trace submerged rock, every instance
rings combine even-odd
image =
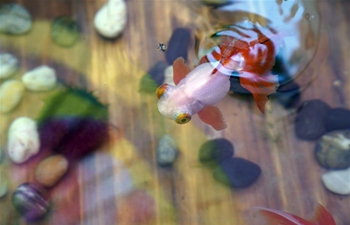
[[[4,197],[7,193],[8,191],[8,187],[9,185],[8,180],[3,171],[4,170],[0,170],[0,198]]]
[[[31,16],[27,10],[25,8],[18,4],[5,4],[0,7],[0,32],[2,32],[10,34],[21,34],[25,33],[30,30],[30,29],[32,25],[32,20]]]
[[[199,161],[204,164],[210,165],[219,163],[226,159],[232,158],[232,157],[234,153],[234,148],[231,142],[230,143],[227,139],[221,138],[219,139],[210,140],[206,142],[200,147],[199,154]]]
[[[30,71],[25,73],[22,77],[22,81],[24,85],[28,90],[35,91],[47,91],[52,89],[55,87],[57,78],[56,77],[56,73],[54,69],[50,67],[44,65],[36,68]]]
[[[295,120],[295,133],[298,138],[305,140],[314,140],[318,138],[323,135],[326,131],[325,124],[324,126],[324,121],[330,109],[330,108],[327,104],[320,100],[314,99],[316,100],[311,100],[304,102],[299,108]]]
[[[35,171],[35,180],[40,184],[45,187],[51,187],[55,185],[65,174],[67,172],[68,168],[69,165],[67,160],[64,156],[60,155],[53,155],[40,162]]]
[[[77,41],[79,37],[79,31],[77,22],[72,19],[72,18],[65,16],[60,16],[54,20],[53,25],[52,23],[51,34],[52,40],[58,45],[64,47],[70,47],[74,45]]]
[[[15,80],[8,80],[4,82],[3,82],[0,87],[0,103],[1,101],[0,108],[0,112],[5,113],[9,112],[18,105],[22,98],[24,91],[24,87],[22,83],[22,82]]]
[[[329,169],[344,169],[350,167],[350,130],[345,130],[343,131],[336,131],[323,135],[321,139],[316,146],[315,151],[315,155],[317,160],[322,167]]]
[[[277,90],[275,94],[273,94],[273,97],[277,99],[277,100],[282,106],[286,108],[290,108],[294,107],[299,103],[300,99],[300,88],[298,84],[292,81],[284,85],[281,85]]]
[[[257,180],[261,173],[260,167],[256,164],[247,160],[240,158],[233,158],[222,161],[216,168],[213,172],[214,179],[220,182],[233,188],[244,188],[249,186]]]
[[[350,129],[350,110],[343,108],[335,108],[330,110],[326,118],[324,123],[327,130],[328,131],[340,130],[345,129]]]
[[[38,132],[36,122],[30,118],[26,117],[19,117],[12,122],[9,129],[8,134],[8,154],[11,160],[16,163],[22,163],[26,161],[31,157],[37,154],[39,150],[40,145]]]
[[[349,168],[345,170],[341,170],[331,171],[326,173],[322,175],[322,180],[327,189],[337,194],[345,195],[349,195],[350,193],[350,168]]]
[[[17,211],[22,215],[23,215],[26,220],[31,221],[37,220],[43,217],[49,210],[50,205],[48,193],[44,189],[39,186],[32,183],[25,183],[16,188],[12,195],[12,202]]]
[[[18,66],[18,59],[12,55],[7,53],[3,53],[5,54],[0,54],[0,79],[5,79],[9,77],[17,70]]]
[[[96,14],[94,20],[94,24],[95,28],[98,32],[98,33],[107,38],[114,38],[118,36],[123,30],[126,25],[127,19],[127,12],[126,3],[122,0],[110,0],[105,4],[101,7],[101,8]]]
[[[175,140],[169,135],[165,135],[163,136],[162,136],[159,142],[157,149],[157,161],[160,166],[169,166],[173,164],[176,159],[178,152],[178,147]]]
[[[191,42],[191,33],[189,29],[183,28],[176,28],[173,32],[168,44],[168,48],[165,55],[166,56],[166,60],[170,66],[171,64],[172,66],[173,62],[179,57],[183,57],[187,62],[188,56],[188,49]]]

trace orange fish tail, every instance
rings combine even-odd
[[[265,105],[268,100],[269,100],[268,96],[273,93],[275,93],[279,85],[277,76],[275,75],[269,74],[261,76],[257,74],[249,72],[243,72],[240,76],[240,83],[242,87],[246,89],[252,94],[257,105],[259,109],[262,113],[265,113]]]
[[[331,214],[321,205],[319,204],[316,210],[315,215],[313,220],[316,224],[321,225],[336,225],[335,221]]]

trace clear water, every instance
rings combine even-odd
[[[345,67],[350,55],[343,50],[349,47],[348,41],[349,29],[344,21],[349,4],[345,0],[333,7],[335,11],[329,11],[330,3],[322,1],[233,1],[218,11],[198,1],[127,1],[128,21],[121,37],[110,40],[100,37],[93,28],[94,13],[103,5],[103,1],[87,0],[83,1],[53,1],[47,2],[19,1],[31,14],[34,20],[33,28],[28,34],[17,36],[0,34],[0,51],[14,54],[19,60],[20,68],[12,78],[20,79],[23,73],[43,64],[51,65],[57,72],[60,87],[71,86],[83,87],[92,91],[104,103],[109,105],[111,141],[71,166],[69,173],[50,191],[52,206],[50,213],[42,220],[29,224],[95,224],[196,224],[201,225],[224,224],[246,225],[263,224],[262,220],[252,208],[257,205],[290,212],[305,218],[310,218],[317,204],[321,203],[332,213],[338,225],[349,225],[350,196],[340,196],[327,191],[321,181],[321,175],[326,172],[316,162],[313,155],[315,142],[300,141],[294,134],[293,121],[296,109],[284,109],[277,101],[268,101],[266,115],[261,114],[250,97],[237,94],[228,95],[217,105],[222,111],[228,125],[228,129],[218,132],[205,125],[196,117],[187,125],[179,125],[161,116],[157,109],[157,99],[154,93],[139,93],[142,76],[157,62],[164,60],[164,52],[157,50],[157,43],[167,43],[174,28],[185,27],[191,30],[192,40],[188,52],[188,64],[197,65],[200,56],[210,49],[215,41],[209,37],[226,25],[240,23],[248,21],[277,29],[281,27],[291,31],[284,40],[279,56],[286,68],[289,77],[285,82],[292,80],[298,83],[303,90],[301,100],[321,99],[333,107],[349,107],[349,70]],[[244,189],[230,189],[214,180],[211,171],[198,162],[198,149],[207,140],[222,137],[228,139],[235,147],[235,156],[252,161],[261,167],[263,173],[252,186]],[[11,205],[11,195],[17,186],[25,182],[33,182],[35,166],[52,152],[44,151],[28,162],[20,165],[13,164],[6,154],[0,166],[0,171],[8,179],[9,193],[0,199],[0,224],[27,224]],[[8,127],[15,118],[22,116],[36,118],[50,92],[32,92],[26,91],[20,104],[10,113],[0,114],[0,145],[6,153]],[[78,21],[81,34],[77,43],[72,48],[62,48],[53,43],[50,36],[51,24],[55,17],[68,14]],[[173,136],[179,146],[179,155],[172,168],[157,167],[156,150],[159,140],[165,133]],[[338,13],[336,21],[329,13]],[[344,47],[338,46],[334,40],[338,40]],[[338,59],[333,64],[332,57]],[[325,88],[329,91],[319,90]]]

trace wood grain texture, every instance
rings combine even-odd
[[[117,193],[117,185],[121,182],[117,175],[122,169],[111,161],[118,159],[131,174],[135,188],[144,191],[154,199],[156,216],[136,224],[169,225],[173,224],[192,225],[248,225],[263,224],[251,207],[263,206],[286,211],[307,218],[311,216],[318,202],[322,204],[334,215],[337,225],[350,225],[350,197],[336,195],[327,191],[321,181],[321,174],[325,172],[316,162],[313,153],[315,142],[300,141],[295,137],[293,128],[294,110],[285,110],[277,102],[269,101],[266,115],[260,114],[253,101],[235,95],[226,97],[218,104],[229,127],[219,133],[211,130],[196,118],[189,124],[180,126],[162,117],[157,111],[155,95],[139,94],[139,83],[146,70],[158,61],[164,59],[163,53],[156,50],[158,42],[167,42],[173,29],[185,26],[193,29],[204,20],[182,1],[127,1],[129,20],[122,36],[113,40],[106,40],[100,37],[93,28],[94,14],[105,2],[96,0],[8,1],[0,0],[0,3],[15,2],[22,4],[30,11],[35,22],[30,33],[20,36],[11,36],[0,34],[0,51],[11,52],[20,59],[21,70],[13,77],[18,80],[24,72],[42,64],[48,64],[56,69],[60,82],[95,90],[95,95],[110,106],[110,122],[115,128],[111,129],[113,139],[90,157],[72,166],[70,172],[51,192],[53,210],[47,218],[34,224],[96,225],[133,224],[120,221],[118,215],[129,212],[120,206],[122,199],[126,197]],[[350,7],[350,1],[320,1],[318,5],[322,19],[321,26],[320,44],[315,58],[301,75],[316,77],[311,85],[302,92],[302,100],[321,99],[333,107],[350,107],[350,29],[348,24]],[[263,175],[250,187],[240,190],[231,190],[216,182],[212,176],[212,172],[198,163],[198,149],[206,140],[216,137],[225,137],[235,145],[235,156],[247,159],[261,166]],[[6,173],[10,182],[10,193],[0,200],[0,225],[26,224],[14,210],[11,204],[11,193],[22,182],[33,181],[34,167],[51,152],[42,152],[27,163],[19,166],[11,164],[8,160],[0,165],[0,169]],[[65,49],[54,45],[50,38],[50,25],[54,18],[61,15],[70,15],[77,20],[81,27],[81,39],[73,48]],[[23,116],[35,117],[43,104],[42,100],[49,93],[26,92],[22,102],[9,114],[0,114],[0,145],[6,147],[7,131],[10,124],[16,117]],[[172,169],[157,167],[155,152],[159,138],[164,134],[171,134],[179,144],[180,154]],[[112,195],[104,197],[109,190]],[[334,81],[339,81],[340,85],[334,85]],[[194,52],[190,52],[190,57],[194,57]],[[117,212],[121,208],[126,211]]]

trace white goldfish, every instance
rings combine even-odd
[[[221,112],[218,108],[213,105],[220,101],[228,92],[230,88],[230,76],[237,71],[241,86],[251,92],[260,111],[264,113],[265,105],[270,94],[274,93],[279,85],[277,76],[270,73],[274,65],[280,36],[274,34],[269,38],[265,35],[256,27],[250,30],[243,30],[249,33],[244,36],[237,36],[237,33],[241,35],[237,30],[242,28],[238,26],[234,28],[236,32],[230,30],[219,32],[219,35],[226,37],[219,46],[215,47],[213,51],[202,58],[199,65],[191,71],[185,63],[183,58],[179,58],[174,61],[173,66],[174,82],[176,86],[164,84],[159,87],[156,92],[158,99],[158,110],[164,116],[180,124],[184,124],[190,121],[193,115],[197,114],[202,121],[210,125],[216,130],[221,130],[227,127]]]

